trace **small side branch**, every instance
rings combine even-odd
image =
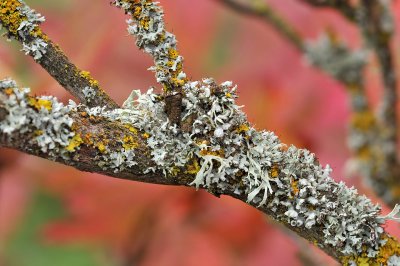
[[[165,110],[169,120],[173,124],[180,125],[181,115],[182,93],[182,87],[187,81],[186,75],[183,70],[183,57],[178,53],[177,46],[177,41],[175,35],[165,29],[165,25],[163,17],[164,15],[162,8],[156,2],[145,0],[116,0],[111,3],[124,10],[131,18],[128,22],[128,32],[136,37],[136,43],[139,48],[153,57],[155,65],[156,66],[149,68],[155,72],[157,81],[163,86],[165,102],[166,106]]]
[[[39,64],[63,87],[83,103],[89,106],[106,106],[109,110],[119,107],[107,94],[100,86],[98,81],[92,78],[89,72],[78,69],[67,57],[57,45],[53,43],[45,33],[39,27],[40,23],[44,21],[44,17],[34,11],[21,0],[11,0],[7,1],[0,1],[0,23],[7,31],[7,37],[12,38],[20,42],[23,46],[22,50],[32,58]]]
[[[350,0],[300,0],[302,1],[316,7],[323,7],[332,8],[337,10],[348,19],[352,21],[356,21],[356,8],[353,7]]]
[[[261,19],[272,26],[275,29],[285,38],[300,51],[304,51],[304,46],[302,38],[300,34],[283,18],[278,14],[266,3],[258,5],[247,5],[239,2],[235,0],[220,0],[218,1],[241,14]]]

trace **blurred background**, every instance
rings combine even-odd
[[[179,265],[253,265],[337,265],[333,260],[258,212],[242,203],[226,197],[218,199],[204,192],[188,188],[166,187],[121,180],[99,175],[79,172],[71,168],[6,149],[0,149],[0,266],[25,266],[80,265],[84,266]],[[284,143],[290,143],[315,152],[323,165],[329,163],[334,170],[333,175],[336,180],[343,180],[379,202],[358,177],[346,178],[344,168],[350,154],[346,145],[346,127],[349,116],[349,103],[344,88],[332,78],[308,65],[298,51],[265,23],[237,14],[215,0],[190,1],[184,0],[160,1],[165,10],[166,27],[178,37],[180,53],[185,57],[185,71],[192,80],[213,77],[219,83],[230,79],[239,86],[239,103],[257,128],[274,131]],[[52,40],[60,45],[70,59],[81,68],[90,71],[112,98],[121,104],[133,89],[145,90],[150,86],[157,86],[153,74],[146,69],[152,65],[151,58],[137,49],[133,37],[127,36],[124,12],[110,5],[108,0],[28,0],[28,4],[47,17],[42,27]],[[333,11],[312,9],[296,0],[267,0],[270,4],[285,16],[305,38],[316,39],[320,33],[328,30],[334,32],[352,47],[359,47],[360,41],[357,29]],[[48,74],[20,51],[20,44],[1,38],[0,43],[0,77],[12,76],[22,86],[31,87],[35,95],[54,95],[66,103],[71,97]],[[372,57],[366,71],[369,99],[375,106],[379,100],[381,89],[377,67]],[[396,24],[400,23],[400,1],[393,1],[395,6]],[[388,224],[388,231],[400,237],[398,225]],[[397,38],[394,48],[397,52],[396,63],[398,63],[399,43]]]

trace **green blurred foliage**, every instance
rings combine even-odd
[[[60,244],[56,245],[47,242],[43,234],[45,225],[55,220],[65,217],[64,206],[58,197],[39,190],[35,194],[32,199],[31,206],[28,206],[28,210],[7,246],[5,252],[5,260],[7,265],[14,266],[70,266],[74,265],[78,266],[91,266],[112,265],[111,262],[106,260],[103,254],[104,250],[90,246],[71,244]]]

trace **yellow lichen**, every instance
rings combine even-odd
[[[129,135],[127,135],[123,137],[123,142],[122,146],[123,146],[125,150],[130,150],[134,149],[138,147],[138,143],[134,140],[133,136]]]
[[[138,130],[131,125],[127,124],[124,124],[125,129],[126,128],[131,132],[135,134],[139,133],[138,132]]]
[[[97,87],[99,86],[99,82],[97,80],[93,79],[89,71],[81,71],[80,74],[81,77],[86,79],[90,84],[93,87]]]
[[[236,130],[237,133],[241,133],[246,132],[251,129],[249,127],[247,124],[241,124]]]
[[[35,130],[34,133],[35,136],[39,136],[43,134],[43,131],[41,130]]]
[[[40,99],[39,97],[39,99],[32,97],[31,96],[28,100],[28,104],[38,110],[41,110],[43,108],[48,109],[46,110],[51,111],[52,107],[52,102],[50,100]]]
[[[26,16],[20,13],[20,12],[17,8],[21,6],[22,5],[19,1],[15,0],[9,0],[7,1],[1,1],[0,6],[0,19],[2,24],[7,28],[9,32],[16,36],[17,36],[17,31],[19,27],[22,22],[27,20]]]
[[[178,51],[177,50],[173,48],[169,48],[168,53],[169,58],[175,60],[173,59],[177,59],[179,55]]]
[[[177,176],[180,172],[180,168],[176,166],[174,166],[172,167],[170,172],[172,176]]]
[[[271,178],[275,178],[278,177],[279,173],[279,169],[277,165],[274,164],[272,167],[272,168],[269,173],[269,174]]]
[[[70,152],[72,152],[76,151],[76,150],[83,142],[82,138],[81,138],[80,134],[76,134],[70,141],[68,146],[65,149]]]
[[[98,142],[96,145],[97,149],[102,153],[104,153],[106,150],[106,146],[102,143],[104,142]]]
[[[299,191],[300,191],[298,187],[298,180],[296,180],[292,178],[291,181],[291,188],[293,195],[294,196],[298,195]]]
[[[198,161],[196,158],[194,158],[190,161],[192,162],[186,166],[186,170],[185,173],[192,174],[197,174],[199,172],[200,168]]]
[[[351,124],[353,128],[363,131],[367,131],[371,129],[375,124],[375,118],[372,112],[368,111],[364,111],[362,112],[358,112],[354,114],[353,115],[351,118]]]

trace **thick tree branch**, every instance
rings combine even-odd
[[[95,172],[119,178],[155,184],[193,186],[206,189],[214,195],[227,195],[248,203],[308,240],[345,265],[365,263],[391,265],[400,261],[400,244],[386,233],[383,227],[386,219],[393,218],[394,214],[384,217],[380,217],[380,207],[371,203],[366,197],[357,195],[356,190],[347,188],[343,183],[337,183],[331,179],[329,167],[323,168],[309,151],[293,147],[285,148],[272,132],[257,132],[246,123],[244,116],[232,100],[235,94],[228,83],[217,85],[210,80],[205,80],[201,83],[189,83],[183,90],[189,96],[183,103],[183,117],[192,117],[183,120],[187,125],[188,134],[173,131],[171,127],[162,128],[159,123],[165,123],[163,118],[156,119],[163,111],[164,105],[151,91],[144,95],[139,95],[132,108],[107,111],[101,108],[90,108],[72,105],[64,106],[52,97],[32,97],[27,94],[29,90],[17,88],[12,80],[2,80],[0,84],[0,96],[1,108],[6,115],[0,123],[0,143],[4,146],[72,166],[82,171]],[[210,106],[220,106],[211,114],[207,114]],[[225,124],[227,120],[233,123],[220,129],[219,124]]]
[[[93,79],[89,72],[80,70],[67,58],[58,45],[54,44],[44,32],[40,29],[39,24],[44,21],[44,17],[32,10],[22,0],[0,0],[0,23],[7,31],[7,37],[12,38],[20,42],[23,46],[22,50],[29,55],[39,64],[62,86],[83,103],[91,107],[98,106],[105,106],[110,109],[118,108],[118,106],[99,85],[98,81]]]

